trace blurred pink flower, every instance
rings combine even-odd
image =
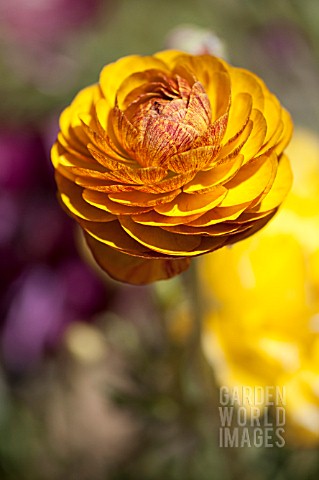
[[[102,0],[11,0],[0,3],[0,16],[4,29],[5,34],[16,40],[26,42],[33,42],[39,40],[49,42],[53,40],[59,40],[61,36],[65,37],[70,31],[88,23],[93,17],[97,15],[98,10],[102,3]]]
[[[67,41],[74,37],[78,32],[95,24],[99,18],[106,18],[105,7],[113,6],[113,2],[102,0],[9,0],[0,2],[0,41],[3,45],[3,59],[4,63],[18,79],[20,83],[25,83],[29,86],[33,86],[46,94],[57,96],[62,92],[67,92],[78,81],[82,62],[76,61],[65,46]],[[103,5],[103,16],[99,14]]]

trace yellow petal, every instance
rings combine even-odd
[[[252,225],[250,228],[246,229],[241,233],[236,234],[228,237],[227,244],[231,244],[236,243],[243,240],[248,237],[252,235],[264,227],[276,213],[276,209],[268,215],[252,223]]]
[[[290,114],[284,109],[282,109],[282,118],[284,125],[283,134],[282,132],[281,138],[276,147],[276,152],[278,156],[281,154],[288,144],[292,136],[293,130],[293,125]]]
[[[184,193],[188,193],[201,192],[202,190],[220,183],[230,180],[237,172],[241,166],[243,161],[243,155],[238,155],[238,156],[222,161],[218,162],[211,170],[200,172],[198,172],[192,181],[187,183],[183,188]]]
[[[144,168],[137,168],[123,167],[111,172],[105,172],[105,169],[99,165],[87,166],[83,169],[83,161],[81,168],[75,167],[72,168],[72,172],[76,175],[91,178],[103,180],[109,180],[115,182],[127,184],[137,184],[146,186],[146,185],[158,182],[166,176],[167,172],[163,169],[154,167]],[[67,166],[60,159],[60,163],[65,166]],[[62,156],[61,159],[67,158],[66,156]]]
[[[247,125],[251,112],[253,103],[251,95],[248,93],[239,93],[234,96],[232,94],[232,99],[229,111],[229,115],[228,120],[226,131],[223,139],[224,143],[225,143],[237,136],[238,132],[242,131],[244,126]]]
[[[84,128],[85,133],[91,138],[92,138],[93,143],[95,140],[95,136],[98,136],[104,138],[106,134],[106,131],[102,126],[100,122],[97,117],[96,109],[96,105],[94,105],[94,109],[92,109],[91,113],[81,113],[79,114],[79,118]]]
[[[111,103],[105,98],[101,98],[96,102],[95,107],[96,116],[101,126],[104,130],[105,131],[107,131],[107,123],[108,117],[112,107]]]
[[[176,154],[172,156],[165,162],[165,166],[170,170],[176,173],[180,173],[197,171],[205,169],[209,165],[213,163],[219,148],[216,146],[202,146],[204,147],[193,148],[189,150],[182,153]]]
[[[88,151],[89,151],[94,159],[100,164],[108,169],[112,170],[116,170],[123,165],[128,164],[134,162],[128,162],[127,159],[122,157],[122,156],[112,149],[107,140],[106,139],[101,149],[97,148],[93,145],[89,143],[87,146]]]
[[[212,115],[211,117],[212,121],[215,121],[227,112],[231,103],[231,89],[230,78],[228,72],[217,72],[212,75],[209,83],[207,86],[207,94],[211,104]]]
[[[154,84],[159,85],[163,85],[165,88],[164,82],[168,79],[167,75],[160,71],[153,69],[149,70],[145,70],[141,72],[137,72],[128,76],[122,83],[118,90],[116,95],[117,103],[118,108],[123,111],[127,109],[133,100],[138,100],[140,95],[144,92],[145,93],[150,90],[154,93]],[[141,87],[146,87],[143,89],[141,91]]]
[[[115,215],[131,215],[144,213],[149,211],[151,207],[134,207],[130,205],[125,205],[114,202],[109,199],[107,194],[95,191],[85,189],[83,192],[83,199],[91,205],[98,208],[106,211]]]
[[[113,248],[114,249],[122,251],[131,255],[143,258],[156,258],[157,256],[162,257],[161,255],[157,255],[156,252],[150,250],[135,240],[123,230],[118,220],[105,223],[81,220],[79,222],[82,227],[87,233],[98,241]]]
[[[270,178],[273,174],[273,170],[276,165],[274,159],[276,160],[275,154],[268,157],[263,156],[252,162],[247,164],[241,168],[235,177],[224,186],[228,189],[227,197],[222,201],[221,206],[224,207],[230,207],[234,205],[239,205],[256,199],[265,189],[269,183]]]
[[[101,192],[110,193],[114,193],[133,192],[139,187],[132,185],[125,185],[105,180],[97,179],[89,176],[83,177],[77,176],[75,180],[76,184],[89,189]]]
[[[252,107],[262,111],[264,107],[264,93],[268,94],[268,90],[265,86],[261,79],[252,73],[244,69],[234,67],[230,67],[229,70],[231,80],[231,84],[232,96],[233,97],[240,93],[246,93],[250,95],[253,103]]]
[[[65,139],[65,138],[61,132],[59,132],[57,138],[57,142],[60,147],[62,147],[63,151],[66,151],[72,155],[76,156],[78,158],[82,159],[83,161],[87,161],[89,153],[88,153],[87,149],[80,148],[82,149],[80,150],[76,149],[70,142],[69,140]]]
[[[189,225],[197,227],[214,225],[227,220],[234,220],[238,218],[241,214],[241,213],[245,211],[250,204],[250,201],[241,205],[237,205],[229,207],[217,207],[201,216],[196,220],[189,223]]]
[[[175,65],[173,65],[171,60],[171,68],[177,73],[181,72],[181,77],[182,75],[183,69],[191,73],[203,86],[206,92],[213,81],[212,79],[216,72],[227,72],[228,70],[225,63],[220,59],[216,57],[209,55],[189,55],[185,54],[175,58]]]
[[[221,237],[207,236],[202,236],[201,239],[201,243],[199,247],[199,249],[203,249],[204,253],[208,253],[216,250],[224,246],[228,237],[224,237],[220,236]]]
[[[240,153],[243,147],[248,140],[250,136],[253,129],[253,124],[252,120],[248,120],[248,122],[243,126],[241,130],[238,131],[236,135],[229,140],[223,145],[218,154],[217,159],[216,157],[217,162],[221,160],[224,161],[229,158],[236,157]]]
[[[71,125],[72,121],[74,121],[74,116],[70,105],[60,114],[60,126],[61,134],[65,139],[67,143],[71,145],[74,150],[86,154],[85,144],[82,143],[74,133],[73,129]]]
[[[71,213],[77,217],[81,218],[85,220],[90,220],[102,222],[108,222],[114,220],[114,216],[90,205],[82,198],[82,188],[73,183],[63,176],[57,171],[55,176],[61,199],[63,203]]]
[[[163,215],[172,216],[187,216],[205,212],[220,204],[227,194],[227,190],[221,186],[216,186],[212,192],[200,194],[192,194],[182,193],[171,202],[155,207],[155,211]]]
[[[123,228],[130,236],[140,243],[148,248],[161,253],[169,255],[182,256],[188,256],[200,253],[197,249],[200,243],[201,239],[195,236],[187,236],[187,237],[167,232],[159,227],[151,227],[142,225],[135,222],[130,217],[121,217],[120,221]]]
[[[166,226],[162,227],[167,231],[187,235],[207,235],[216,237],[221,236],[227,235],[233,232],[238,232],[240,226],[233,224],[228,224],[224,223],[221,224],[203,227],[195,227],[187,225]]]
[[[165,178],[167,174],[167,170],[159,167],[133,168],[127,167],[123,167],[112,173],[114,178],[122,183],[130,183],[145,185],[153,184],[159,182]]]
[[[154,226],[158,226],[160,227],[170,225],[175,225],[184,224],[192,221],[200,217],[202,214],[191,215],[187,216],[172,216],[174,217],[162,215],[153,210],[146,213],[142,213],[137,215],[132,216],[132,220],[143,225]]]
[[[249,137],[239,152],[244,156],[244,163],[246,163],[256,156],[259,151],[264,143],[267,132],[267,123],[264,116],[260,111],[253,109],[250,118],[253,123],[253,128]]]
[[[87,142],[86,136],[82,130],[80,116],[81,114],[90,113],[93,105],[93,102],[99,98],[99,92],[98,85],[94,84],[80,91],[76,96],[69,107],[66,108],[62,113],[60,117],[60,129],[63,136],[77,149],[85,151],[85,146]]]
[[[100,75],[100,84],[103,94],[110,104],[114,106],[117,92],[123,81],[133,73],[140,72],[151,69],[157,69],[169,74],[166,65],[159,59],[152,56],[146,56],[144,57],[136,55],[133,55],[124,57],[115,62],[104,67]]]
[[[195,171],[190,171],[190,172],[178,174],[174,174],[170,173],[167,178],[155,184],[145,186],[144,188],[139,187],[138,190],[150,193],[154,193],[158,194],[175,191],[179,189],[193,178],[195,174]]]
[[[86,161],[83,160],[83,157],[80,158],[67,152],[63,152],[65,153],[60,153],[59,158],[59,165],[71,169],[71,171],[75,170],[79,170],[90,171],[89,169],[96,169],[96,174],[104,170],[99,164],[96,164],[95,160],[88,156]],[[54,157],[54,152],[53,155]]]
[[[94,149],[98,149],[105,154],[113,159],[118,160],[120,163],[129,164],[135,163],[135,161],[128,156],[128,155],[118,143],[109,125],[108,132],[112,132],[113,137],[112,137],[104,132],[100,132],[94,129],[89,125],[89,121],[85,115],[81,115],[80,117],[82,124],[82,129],[87,139],[85,144],[88,149],[91,144]]]
[[[254,220],[258,220],[265,217],[271,213],[271,210],[266,212],[258,212],[254,209],[258,207],[251,208],[250,204],[249,207],[237,218],[229,222],[229,224],[237,225],[238,227],[242,224],[247,224],[251,226]]]
[[[284,124],[282,120],[280,120],[276,130],[269,141],[265,142],[261,148],[258,152],[258,156],[267,153],[272,150],[275,149],[275,151],[278,149],[277,146],[281,139],[284,131]]]
[[[272,187],[266,196],[262,201],[255,209],[256,211],[261,212],[265,212],[273,209],[277,207],[282,203],[285,198],[291,187],[293,178],[290,163],[288,158],[283,154],[280,159],[278,167],[276,176]]]
[[[263,114],[266,120],[267,124],[267,134],[265,139],[265,143],[269,142],[276,133],[278,129],[280,122],[281,122],[282,110],[281,106],[277,98],[274,95],[270,94],[264,97],[264,105]]]
[[[147,259],[134,257],[116,250],[96,240],[89,235],[86,235],[86,241],[96,261],[104,271],[106,271],[113,279],[136,285],[144,285],[155,281],[168,279],[180,274],[189,267],[190,259],[186,258],[170,259]]]
[[[171,50],[165,50],[158,52],[154,54],[154,57],[161,60],[161,61],[165,63],[166,67],[170,70],[173,70],[176,64],[176,60],[180,57],[185,57],[188,55],[183,52],[178,50],[169,49]]]
[[[115,202],[127,205],[145,207],[150,207],[163,204],[169,202],[177,196],[180,192],[180,190],[175,190],[175,191],[162,194],[149,194],[141,192],[136,191],[132,192],[114,193],[109,194],[109,198]]]

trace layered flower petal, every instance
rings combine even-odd
[[[261,79],[246,70],[230,66],[224,61],[210,55],[191,55],[177,51],[165,51],[145,57],[135,55],[123,58],[103,68],[98,83],[81,91],[61,115],[59,136],[52,150],[52,161],[55,168],[60,199],[64,207],[80,224],[85,231],[88,244],[100,265],[114,277],[132,283],[146,283],[178,274],[190,263],[184,259],[211,251],[250,235],[259,229],[274,215],[289,189],[291,182],[289,162],[282,152],[291,137],[292,125],[290,117]]]
[[[86,235],[86,241],[96,261],[113,279],[128,283],[133,283],[139,285],[147,284],[159,280],[168,279],[181,273],[189,267],[190,259],[186,258],[170,259],[166,258],[160,259],[147,259],[128,255],[118,251],[100,242],[89,235]]]

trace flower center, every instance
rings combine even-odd
[[[200,143],[205,137],[211,124],[211,106],[207,95],[201,83],[196,81],[191,85],[183,78],[177,75],[172,79],[165,79],[160,82],[154,82],[153,91],[150,91],[150,85],[145,85],[144,92],[140,87],[124,114],[134,130],[133,142],[129,147],[130,153],[141,166],[160,166],[165,168],[167,162],[172,156],[189,150]],[[202,144],[208,144],[205,140]]]

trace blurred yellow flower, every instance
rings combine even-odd
[[[224,249],[205,258],[201,264],[203,278],[207,296],[212,298],[204,324],[203,344],[207,357],[215,368],[218,383],[232,388],[237,385],[262,386],[278,385],[285,386],[287,399],[286,412],[290,420],[287,431],[300,437],[301,442],[319,441],[319,139],[309,131],[298,130],[287,152],[291,159],[295,178],[294,185],[278,217],[271,221],[265,230],[229,249]]]
[[[290,139],[292,128],[290,117],[260,79],[248,71],[230,66],[224,61],[209,55],[192,55],[174,51],[164,51],[148,57],[130,56],[104,67],[98,83],[81,91],[61,115],[58,139],[52,149],[52,156],[60,198],[68,213],[75,218],[84,230],[87,242],[98,264],[115,279],[137,284],[143,284],[177,275],[188,267],[191,257],[210,252],[248,236],[261,228],[274,215],[290,187],[291,177],[289,162],[283,151]]]

